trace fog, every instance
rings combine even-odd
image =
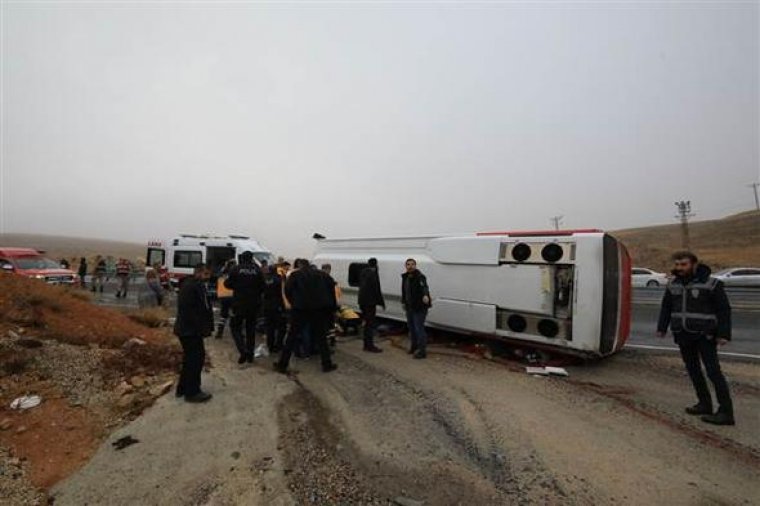
[[[311,252],[313,231],[329,236],[366,236],[551,227],[550,216],[564,215],[563,226],[614,229],[673,221],[675,200],[690,199],[699,219],[715,218],[755,207],[749,183],[760,180],[758,2],[696,2],[440,4],[338,4],[2,2],[2,131],[0,231],[96,237],[142,242],[179,233],[249,233],[276,252],[291,255]]]

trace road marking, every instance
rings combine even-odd
[[[676,347],[646,345],[626,344],[625,347],[628,348],[646,349],[655,350],[680,351],[680,349]],[[718,354],[721,355],[733,357],[760,359],[760,355],[731,352],[725,352],[719,351]]]

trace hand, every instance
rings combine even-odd
[[[664,338],[666,334],[666,333],[661,331],[657,331],[656,334],[657,337],[660,338]]]
[[[718,338],[717,341],[717,345],[720,347],[725,346],[727,343],[728,345],[729,340],[724,338]]]
[[[423,295],[422,301],[425,305],[429,305],[430,304],[430,300],[429,296],[425,295],[424,297]]]

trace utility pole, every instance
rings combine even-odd
[[[562,220],[564,216],[562,215],[558,215],[551,217],[550,220],[553,224],[555,230],[560,230],[560,225]]]
[[[748,185],[748,187],[749,187],[753,188],[756,207],[756,210],[760,211],[760,200],[758,196],[758,187],[760,187],[760,182],[756,182]]]
[[[688,222],[691,217],[695,216],[695,214],[691,212],[691,201],[681,201],[673,202],[678,209],[678,213],[675,217],[681,221],[682,229],[682,248],[688,250],[690,247],[690,242]]]

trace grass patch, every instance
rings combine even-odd
[[[168,325],[169,314],[167,310],[161,307],[151,307],[142,309],[128,313],[127,316],[132,320],[140,324],[150,328],[160,328]]]

